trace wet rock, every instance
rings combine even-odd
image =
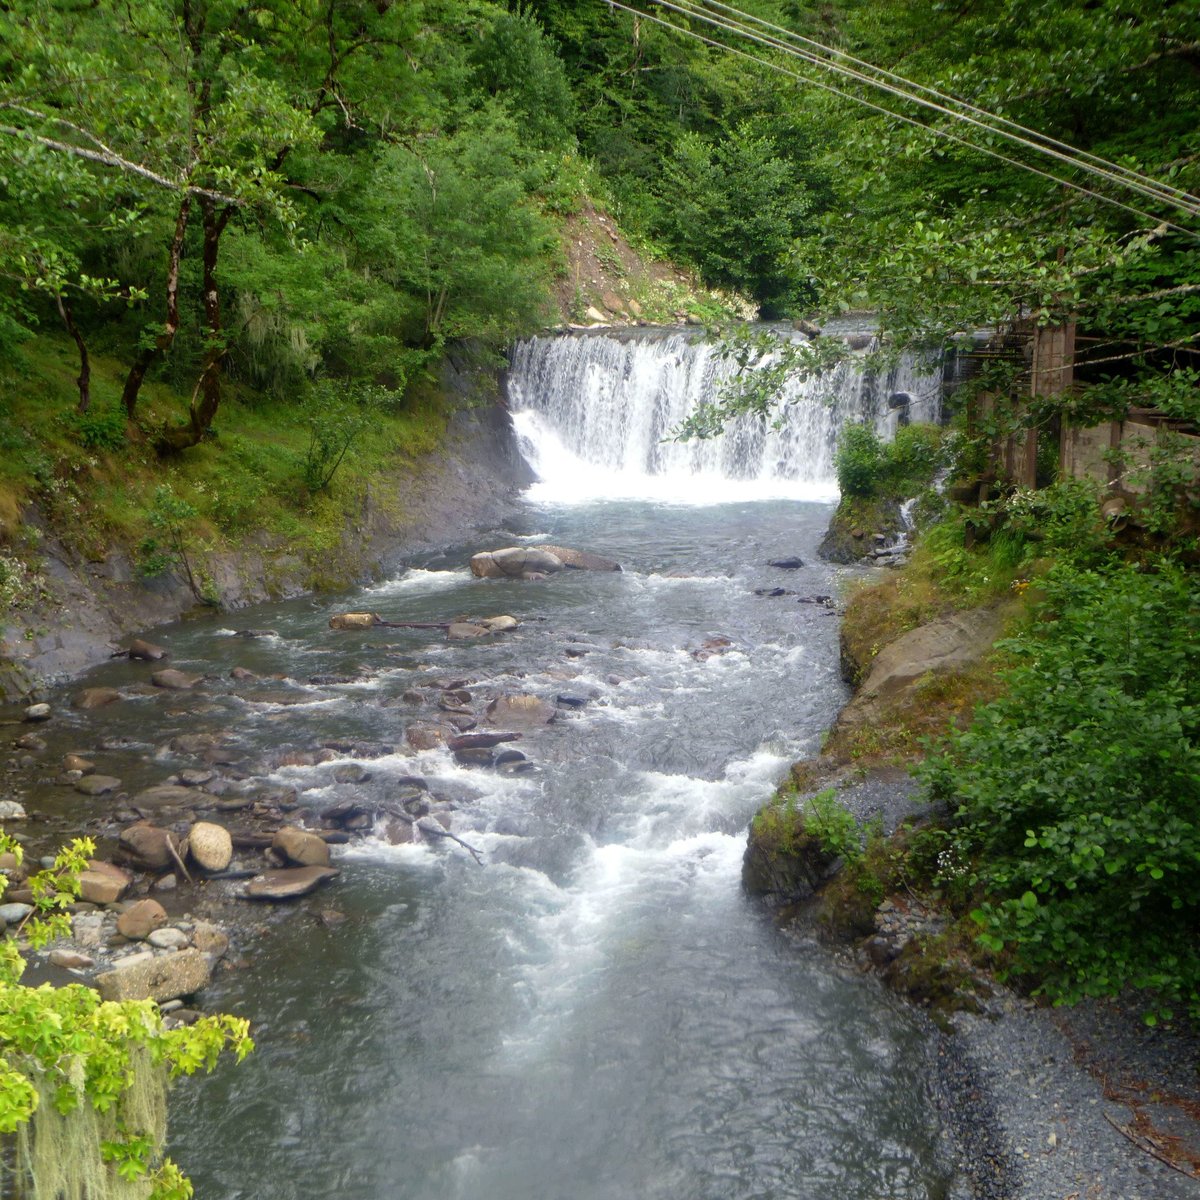
[[[555,545],[543,544],[537,548],[556,557],[569,569],[603,572],[620,572],[622,569],[619,563],[592,553]]]
[[[227,734],[206,732],[202,733],[179,735],[171,739],[168,745],[169,749],[181,754],[199,754],[219,746],[226,740]]]
[[[346,915],[339,910],[333,909],[322,909],[318,915],[318,919],[323,926],[328,929],[333,929],[338,927],[345,923],[347,919]]]
[[[323,867],[329,865],[330,857],[328,846],[318,835],[287,825],[275,834],[271,844],[273,848],[282,854],[286,860],[299,866],[314,866]]]
[[[50,965],[70,970],[85,970],[95,966],[95,958],[75,951],[60,948],[51,951],[48,956],[48,961]]]
[[[243,893],[247,899],[274,901],[282,901],[301,897],[311,893],[324,882],[337,876],[340,872],[335,868],[316,865],[265,871],[251,880]]]
[[[363,784],[371,780],[372,774],[358,763],[342,764],[333,770],[333,778],[335,782],[343,784]]]
[[[26,722],[42,722],[48,720],[51,715],[51,706],[47,703],[39,703],[28,706],[24,711],[23,718]]]
[[[451,737],[447,743],[449,749],[453,751],[480,748],[490,748],[502,743],[520,740],[523,735],[513,732],[494,733],[464,733]]]
[[[406,845],[412,843],[415,837],[413,824],[393,815],[384,815],[375,823],[374,830],[375,834],[392,845]]]
[[[192,690],[204,679],[201,675],[190,674],[174,668],[167,668],[154,672],[151,676],[151,681],[154,686],[167,690]]]
[[[507,749],[497,753],[494,760],[497,766],[510,766],[515,763],[528,762],[527,757],[523,752],[513,749]]]
[[[148,809],[178,807],[204,807],[215,801],[215,797],[201,789],[168,784],[162,784],[145,789],[133,796],[130,802],[133,807],[141,809]]]
[[[691,651],[691,656],[698,661],[705,661],[732,648],[734,644],[730,639],[720,636],[707,638],[698,649]]]
[[[210,822],[196,822],[189,831],[187,840],[189,854],[193,860],[201,869],[211,872],[223,871],[227,868],[232,858],[233,849],[231,836],[225,828]]]
[[[96,770],[93,762],[76,753],[68,753],[63,756],[62,764],[65,771],[77,771],[83,774],[88,774]]]
[[[174,874],[167,874],[155,880],[151,886],[151,890],[159,893],[176,891],[178,887],[178,880]]]
[[[409,746],[417,750],[429,750],[444,745],[451,734],[449,730],[444,727],[424,724],[413,724],[406,729],[405,738]]]
[[[72,707],[81,710],[92,710],[101,708],[121,700],[121,695],[116,689],[107,687],[93,687],[84,689],[75,695],[72,700]]]
[[[186,769],[180,772],[178,776],[180,785],[191,788],[202,787],[216,777],[216,771],[206,769]]]
[[[361,630],[371,628],[380,624],[382,619],[376,613],[340,613],[329,617],[329,628],[337,630]]]
[[[40,753],[46,751],[46,742],[40,737],[32,733],[28,733],[16,739],[14,744],[17,748]]]
[[[279,636],[278,632],[273,629],[244,629],[235,631],[234,636],[247,639],[255,639],[275,637]]]
[[[497,762],[496,768],[501,774],[510,775],[517,775],[527,773],[536,770],[535,764],[522,756],[520,759]]]
[[[313,692],[299,689],[293,690],[278,689],[250,694],[245,697],[249,702],[257,704],[272,704],[282,706],[291,706],[309,703],[316,698]]]
[[[162,905],[152,899],[144,899],[134,903],[118,916],[117,931],[123,936],[132,940],[144,940],[154,931],[167,924],[168,916]]]
[[[254,672],[241,666],[234,666],[229,673],[231,678],[235,680],[242,681],[256,680],[260,677]]]
[[[11,800],[0,800],[0,821],[23,820],[27,819],[27,812],[19,802]]]
[[[586,697],[569,694],[558,694],[555,701],[561,706],[573,709],[578,709],[584,707],[588,702],[588,698]]]
[[[489,631],[493,633],[509,632],[519,627],[520,622],[510,615],[500,615],[490,618],[486,618],[479,622]]]
[[[767,565],[773,567],[781,569],[791,570],[802,568],[805,564],[801,558],[795,557],[782,558],[768,561]]]
[[[174,832],[144,822],[140,822],[122,830],[119,836],[119,845],[138,865],[158,871],[169,867],[174,863],[171,847],[178,851],[180,840]]]
[[[510,547],[477,554],[470,559],[470,568],[474,576],[484,578],[505,578],[526,579],[536,576],[543,576],[563,570],[565,564],[557,556],[539,548]]]
[[[166,650],[160,646],[141,639],[135,639],[129,643],[128,656],[131,660],[158,661],[167,656]]]
[[[201,921],[195,925],[192,934],[192,943],[200,951],[215,958],[219,958],[225,955],[229,948],[229,936],[217,926],[209,922]]]
[[[86,775],[74,781],[74,790],[84,795],[95,797],[117,791],[121,786],[121,779],[109,776],[92,774]]]
[[[782,587],[775,587],[773,588],[762,588],[754,589],[754,595],[762,597],[766,597],[775,598],[787,595],[791,595],[795,593]]]
[[[103,1000],[110,1001],[153,999],[160,1002],[190,995],[203,989],[210,982],[210,971],[207,959],[199,950],[193,948],[162,956],[153,956],[147,961],[122,964],[96,977],[95,983]]]
[[[482,625],[464,622],[453,622],[447,627],[447,639],[451,641],[466,640],[474,640],[488,636],[490,632],[488,628]]]
[[[547,725],[553,721],[557,714],[554,706],[536,696],[525,694],[498,697],[488,705],[486,711],[488,720],[493,724],[529,728]]]
[[[453,756],[457,762],[465,766],[492,766],[494,761],[494,753],[491,749],[480,747],[473,747],[454,751]]]
[[[820,336],[822,331],[820,326],[811,320],[800,318],[795,318],[792,323],[795,330],[802,333],[811,338]]]
[[[768,896],[780,903],[793,903],[810,898],[816,889],[830,876],[837,859],[823,848],[820,840],[805,829],[802,814],[781,809],[775,817],[769,816],[774,810],[768,808],[753,822],[743,859],[742,880],[745,890],[753,895]]]
[[[73,940],[79,945],[85,947],[95,947],[100,945],[105,920],[101,914],[93,912],[75,913],[71,919]]]
[[[170,927],[156,929],[150,933],[146,940],[157,949],[172,950],[182,950],[190,944],[187,934],[178,928]]]
[[[80,899],[97,904],[106,904],[113,903],[122,898],[132,884],[133,878],[131,874],[112,864],[98,860],[92,860],[79,876],[80,890]]]
[[[7,926],[17,925],[34,911],[32,904],[11,902],[0,904],[0,920]]]

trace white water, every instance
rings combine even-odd
[[[839,429],[848,422],[870,422],[885,438],[893,433],[896,416],[888,407],[889,397],[902,392],[914,398],[908,409],[912,420],[937,420],[940,408],[940,373],[907,360],[882,375],[865,371],[860,360],[851,359],[817,380],[794,380],[785,387],[779,429],[759,417],[741,416],[720,437],[683,443],[673,440],[673,432],[702,402],[711,401],[736,374],[736,365],[722,357],[716,344],[682,331],[636,337],[603,335],[530,339],[514,348],[508,386],[513,418],[524,452],[540,481],[529,492],[533,501],[572,503],[635,499],[690,505],[776,499],[829,501],[837,497],[833,463]]]

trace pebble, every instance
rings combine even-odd
[[[158,949],[179,950],[189,945],[189,939],[184,932],[176,928],[168,926],[163,928],[153,930],[146,939],[148,943]]]

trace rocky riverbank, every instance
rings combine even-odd
[[[265,600],[296,596],[315,589],[334,590],[383,575],[410,555],[452,543],[501,516],[532,477],[518,449],[496,376],[451,360],[443,370],[442,391],[455,405],[442,449],[369,489],[357,519],[345,529],[338,545],[307,561],[286,545],[253,538],[235,549],[215,549],[197,559],[222,609],[234,611]],[[64,680],[107,657],[122,636],[178,618],[196,608],[196,598],[183,573],[172,569],[150,579],[138,572],[132,546],[114,545],[99,559],[87,560],[69,549],[35,509],[24,514],[24,524],[37,531],[46,593],[34,611],[19,611],[8,616],[0,633],[0,701],[33,695],[48,682]]]
[[[972,956],[935,898],[911,884],[897,865],[911,825],[919,825],[929,811],[909,774],[898,767],[863,767],[851,751],[896,744],[887,727],[908,731],[912,713],[978,670],[1004,625],[1005,610],[990,608],[954,614],[912,629],[881,648],[843,635],[843,670],[858,690],[839,716],[822,757],[795,765],[791,778],[753,824],[743,867],[746,890],[763,897],[782,923],[811,931],[843,949],[862,970],[873,972],[933,1016],[938,1040],[939,1104],[956,1149],[965,1197],[987,1200],[1172,1200],[1195,1196],[1200,1182],[1200,1040],[1189,1029],[1152,1029],[1141,1022],[1139,1000],[1088,1001],[1069,1009],[1047,1009],[996,981]],[[864,871],[847,872],[812,831],[812,798],[822,793],[859,823],[879,829]]]

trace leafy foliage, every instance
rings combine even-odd
[[[1014,970],[1040,979],[1039,989],[1059,1002],[1115,993],[1128,986],[1152,989],[1164,1011],[1200,1015],[1200,973],[1192,945],[1200,884],[1200,840],[1194,818],[1200,796],[1200,589],[1195,578],[1164,561],[1154,573],[1123,565],[1090,570],[1060,565],[1044,581],[1047,599],[1024,634],[1001,645],[1015,664],[1004,673],[1005,695],[980,710],[971,729],[954,733],[921,770],[930,793],[954,805],[954,851],[969,862],[985,898],[974,912],[984,945],[1010,954]]]

